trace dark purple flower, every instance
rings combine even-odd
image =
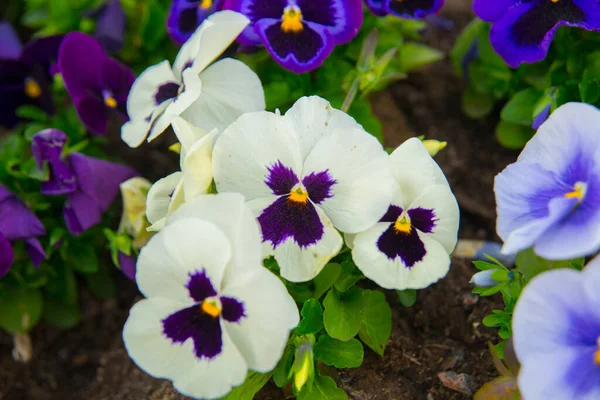
[[[36,267],[45,259],[45,252],[41,244],[36,237],[46,235],[46,230],[34,213],[29,210],[25,204],[6,188],[0,184],[0,278],[6,274],[12,265],[14,258],[11,242],[21,240],[25,241],[26,249],[32,261]]]
[[[85,15],[96,20],[96,28],[94,36],[108,53],[117,53],[122,47],[124,43],[126,20],[126,16],[122,8],[119,0],[108,0],[103,5],[96,9],[86,13]]]
[[[490,33],[490,40],[497,53],[512,67],[517,67],[524,62],[532,63],[544,59],[557,28],[561,26],[573,26],[589,30],[600,30],[600,3],[596,0],[475,0],[473,7],[476,13],[480,18],[493,24]]]
[[[59,49],[58,63],[66,88],[72,99],[80,119],[91,132],[97,134],[105,134],[110,114],[115,111],[120,115],[123,120],[127,121],[126,101],[131,87],[135,79],[133,72],[127,67],[106,55],[99,42],[91,36],[78,32],[74,32],[66,35]]]
[[[53,60],[56,59],[62,36],[53,36],[33,40],[23,47],[16,33],[10,24],[3,21],[0,25],[0,124],[10,127],[17,123],[16,109],[22,105],[31,104],[35,105],[50,113],[54,113],[54,106],[50,91],[51,76],[49,72]]]
[[[223,0],[173,0],[167,21],[167,31],[172,40],[178,44],[181,45],[188,40],[200,24],[214,12],[222,10]]]
[[[362,4],[359,0],[225,0],[224,8],[239,12],[247,16],[251,21],[251,25],[247,27],[238,39],[240,43],[247,46],[263,44],[274,59],[285,68],[296,73],[304,73],[319,67],[331,53],[336,45],[346,43],[353,39],[359,31],[363,19]]]
[[[405,18],[423,18],[440,10],[444,3],[444,0],[365,0],[366,4],[373,14],[380,16],[384,16],[390,14]],[[488,0],[492,2],[496,0]]]
[[[68,137],[64,132],[54,129],[48,129],[40,132],[35,135],[32,142],[32,152],[39,167],[47,162],[50,173],[48,180],[42,184],[41,193],[47,195],[66,195],[67,197],[63,210],[66,225],[71,234],[78,235],[100,222],[103,213],[108,209],[120,190],[119,185],[124,181],[138,174],[135,171],[127,167],[74,152],[65,159],[61,155],[63,147]]]

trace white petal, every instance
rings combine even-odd
[[[232,247],[232,258],[226,272],[226,279],[230,279],[251,267],[262,263],[261,237],[257,221],[241,195],[236,193],[219,193],[219,194],[202,196],[185,203],[174,213],[170,216],[167,226],[183,219],[199,219],[213,223],[224,233]]]
[[[182,161],[186,154],[195,143],[203,138],[208,135],[208,132],[194,125],[185,119],[179,116],[173,117],[172,125],[174,132],[178,139],[181,144],[181,148],[180,153]]]
[[[296,133],[298,136],[303,158],[306,158],[318,140],[327,134],[338,128],[345,130],[362,129],[362,126],[357,123],[351,116],[339,110],[333,108],[327,100],[317,96],[300,98],[287,112],[285,116],[295,128]]]
[[[459,224],[459,208],[456,199],[447,184],[441,185],[431,186],[427,188],[409,205],[408,209],[420,208],[430,209],[434,210],[435,216],[435,226],[432,232],[422,234],[430,237],[441,244],[448,254],[452,253],[457,242],[457,236]]]
[[[220,56],[239,35],[250,22],[244,15],[231,11],[228,10],[219,12],[213,14],[198,27],[196,31],[182,47],[174,63],[174,69],[178,74],[188,62],[192,61],[192,66],[188,68],[196,74],[200,73],[210,64]]]
[[[185,395],[196,398],[213,399],[220,398],[229,392],[232,387],[240,385],[245,379],[247,372],[247,366],[242,356],[223,328],[223,345],[222,352],[212,360],[201,360],[194,356],[193,340],[188,340],[182,344],[174,344],[162,334],[163,327],[161,321],[168,316],[183,308],[181,304],[162,298],[155,298],[138,302],[132,309],[124,328],[123,337],[126,348],[130,356],[140,368],[149,374],[157,378],[166,378],[172,380],[176,389]]]
[[[404,290],[409,289],[421,289],[429,286],[445,276],[450,269],[450,258],[441,244],[419,232],[419,237],[425,245],[426,254],[422,260],[414,265],[409,269],[399,257],[392,260],[378,248],[377,243],[380,237],[389,227],[390,223],[378,223],[373,227],[356,235],[353,245],[352,254],[353,260],[366,277],[372,280],[382,287],[388,289]]]
[[[183,188],[186,202],[201,195],[208,193],[213,179],[212,158],[213,147],[217,131],[213,131],[195,143],[189,150],[185,156],[182,166],[183,176]]]
[[[220,135],[216,142],[213,154],[213,166],[215,181],[219,192],[240,192],[249,200],[271,196],[272,192],[265,182],[268,175],[268,168],[279,161],[300,176],[302,168],[302,162],[300,154],[298,140],[294,134],[292,128],[284,118],[268,112],[254,112],[243,115]]]
[[[236,346],[242,354],[250,369],[265,373],[270,371],[274,368],[281,357],[289,336],[290,330],[296,327],[299,321],[298,308],[281,281],[264,267],[260,267],[247,274],[238,277],[232,282],[225,282],[222,295],[235,298],[243,302],[246,317],[238,323],[232,323],[224,322],[224,326]]]
[[[147,68],[144,72],[142,72],[132,85],[127,101],[127,113],[131,119],[145,118],[150,116],[156,107],[155,95],[159,87],[163,84],[170,82],[174,82],[179,84],[179,81],[173,74],[169,61],[165,61]]]
[[[362,129],[345,130],[337,129],[330,134],[323,137],[317,142],[305,161],[303,176],[328,170],[332,178],[336,181],[331,190],[333,196],[323,201],[320,205],[337,229],[349,233],[356,233],[364,230],[374,225],[386,212],[390,204],[395,187],[387,154],[377,139],[370,135]]]
[[[248,112],[265,110],[264,92],[259,78],[250,68],[240,61],[228,58],[212,65],[200,74],[200,79],[202,83],[202,94],[186,111],[183,116],[197,126],[206,130],[217,129],[222,132],[241,115]]]
[[[147,137],[157,119],[162,116],[162,115],[171,102],[171,100],[166,100],[156,107],[149,118],[144,118],[140,117],[134,120],[132,119],[124,124],[121,129],[121,139],[132,148],[137,148],[142,144]]]
[[[400,186],[404,200],[409,203],[416,199],[423,190],[428,187],[434,185],[448,185],[447,179],[438,165],[429,154],[427,150],[419,138],[411,138],[398,147],[390,156],[390,160],[395,178]]]
[[[152,224],[167,216],[173,193],[183,177],[182,172],[176,172],[161,179],[154,183],[148,192],[146,206],[146,214],[148,221]]]
[[[214,223],[191,218],[170,223],[158,233],[152,237],[146,246],[141,250],[137,265],[136,281],[141,292],[147,297],[164,297],[184,303],[192,304],[193,300],[185,286],[188,282],[190,273],[204,270],[214,286],[215,290],[219,291],[225,270],[232,255],[232,250],[229,241],[223,232]]]

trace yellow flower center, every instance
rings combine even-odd
[[[568,199],[572,199],[573,198],[577,199],[581,202],[584,198],[586,194],[587,190],[587,184],[583,182],[577,182],[574,186],[574,190],[565,194],[564,197]]]
[[[113,108],[113,109],[117,107],[117,102],[114,97],[110,96],[107,96],[104,101],[106,106],[110,107],[108,108]]]
[[[281,28],[283,32],[288,33],[290,32],[297,33],[301,32],[303,29],[302,17],[303,18],[301,11],[297,6],[287,6],[284,10],[283,19],[281,24]]]
[[[214,318],[215,318],[219,317],[222,311],[222,307],[219,300],[215,298],[210,298],[204,300],[201,305],[201,309],[204,313],[209,315]]]
[[[308,203],[308,192],[301,187],[297,187],[297,188],[291,190],[289,196],[289,200],[293,202],[304,204]]]
[[[561,0],[549,0],[553,3],[557,3]]]
[[[204,9],[208,9],[208,8],[212,7],[213,4],[212,0],[202,0],[199,6],[199,8]]]
[[[32,78],[26,78],[25,83],[24,91],[27,96],[31,98],[38,98],[42,95],[42,90],[39,84]]]
[[[396,233],[400,233],[409,234],[410,233],[412,229],[412,225],[410,219],[405,215],[401,215],[396,221],[394,224],[394,229]]]

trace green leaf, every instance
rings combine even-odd
[[[444,53],[438,50],[422,44],[411,42],[409,42],[399,47],[399,51],[398,58],[400,71],[405,72],[410,72],[435,62],[442,60],[444,57]]]
[[[326,296],[323,304],[325,309],[323,315],[324,323],[326,331],[332,337],[344,341],[350,340],[357,334],[361,326],[363,315],[362,311],[363,305],[362,297],[363,290],[354,286],[353,288],[344,293],[340,292],[334,288]]]
[[[388,341],[392,331],[392,314],[391,309],[385,298],[385,295],[379,291],[370,290],[363,293],[363,318],[360,329],[359,334],[360,339],[369,347],[379,355],[383,355]]]
[[[493,109],[495,102],[494,98],[491,94],[477,92],[472,86],[468,86],[462,96],[462,110],[467,116],[473,119],[479,119],[488,115]]]
[[[338,368],[354,368],[359,367],[362,363],[364,355],[363,345],[358,340],[354,338],[344,342],[334,339],[327,335],[322,335],[314,346],[314,353],[316,358],[322,361],[326,364]]]
[[[279,388],[283,387],[289,383],[291,379],[291,371],[292,365],[294,358],[295,347],[289,342],[285,349],[282,357],[279,361],[273,372],[273,379],[275,383]]]
[[[226,396],[221,400],[252,400],[256,394],[262,389],[269,380],[272,374],[264,374],[256,372],[250,371],[245,381],[242,385],[235,388]]]
[[[76,278],[71,268],[65,263],[56,263],[54,266],[54,274],[49,277],[48,283],[45,287],[46,292],[52,296],[66,303],[72,304],[76,304],[78,300],[78,290]]]
[[[455,72],[458,76],[463,77],[463,68],[462,64],[465,56],[469,51],[473,43],[476,39],[484,26],[484,22],[479,19],[474,19],[465,27],[456,40],[450,56],[454,66]]]
[[[348,398],[347,394],[342,389],[338,388],[334,380],[327,376],[316,375],[312,387],[307,386],[298,394],[297,399],[300,400],[347,400]]]
[[[0,299],[0,327],[11,333],[25,333],[30,331],[38,322],[42,315],[43,301],[41,292],[37,289],[6,287],[4,295]]]
[[[315,334],[320,331],[323,327],[323,310],[321,304],[316,300],[311,298],[305,302],[301,311],[302,319],[295,331],[298,335],[309,334]]]
[[[20,118],[27,119],[37,122],[48,122],[48,115],[45,111],[40,108],[33,105],[24,105],[17,108],[16,113]]]
[[[314,291],[313,295],[315,299],[319,299],[338,279],[342,271],[340,264],[334,263],[328,263],[324,268],[314,279]]]
[[[534,88],[529,88],[516,93],[503,108],[501,112],[501,116],[502,120],[519,125],[528,126],[530,127],[533,121],[534,109],[538,101],[543,94],[544,93]]]
[[[335,283],[335,288],[341,292],[345,292],[353,286],[356,285],[354,284],[365,277],[360,270],[356,266],[350,256],[347,259],[342,262],[341,267],[341,274],[339,278]]]
[[[95,249],[92,245],[80,241],[76,243],[71,242],[68,249],[69,262],[74,270],[86,274],[91,274],[98,271],[98,258]]]
[[[523,274],[524,278],[528,281],[537,275],[543,272],[554,269],[565,268],[572,268],[572,264],[581,264],[585,261],[583,257],[569,260],[547,260],[536,255],[532,247],[518,253],[515,262],[518,270]]]
[[[399,299],[400,303],[405,307],[411,307],[416,303],[417,299],[417,291],[413,289],[408,289],[406,290],[397,290],[397,292]]]
[[[496,138],[503,147],[510,149],[520,149],[524,147],[526,143],[530,140],[534,133],[533,129],[531,128],[505,121],[500,121],[496,127]]]
[[[100,263],[98,266],[98,271],[92,274],[87,274],[84,276],[88,286],[94,295],[102,299],[106,299],[116,296],[116,285],[112,274],[113,268],[109,268],[105,263]]]
[[[61,329],[70,329],[76,326],[81,321],[81,315],[78,304],[69,304],[60,301],[51,296],[46,296],[44,299],[43,312],[42,317],[45,322]]]

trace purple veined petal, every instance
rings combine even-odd
[[[43,225],[34,213],[28,209],[26,205],[15,196],[6,199],[0,203],[0,230],[8,240],[12,241],[24,239],[35,236],[40,236],[45,235],[46,231]]]
[[[17,33],[9,22],[3,20],[0,24],[0,59],[17,59],[20,57],[23,47]]]
[[[436,215],[434,211],[435,210],[420,207],[416,208],[412,208],[407,211],[408,216],[409,215],[412,226],[420,231],[424,233],[432,233],[436,225]]]
[[[126,16],[120,4],[120,0],[108,0],[107,4],[104,5],[98,13],[96,28],[94,35],[108,53],[116,53],[123,47],[126,21]]]
[[[138,175],[136,171],[128,167],[107,161],[94,158],[78,153],[72,153],[70,157],[71,165],[75,173],[80,190],[85,193],[95,201],[101,211],[106,211],[120,191],[120,184],[128,179]]]
[[[190,273],[188,283],[187,281],[186,287],[188,290],[190,296],[194,301],[198,302],[202,302],[207,298],[212,297],[218,295],[212,283],[205,270],[200,271],[195,271],[194,273]]]
[[[323,26],[309,22],[304,22],[302,31],[298,32],[284,32],[281,27],[281,20],[263,19],[255,24],[255,31],[261,39],[267,50],[271,55],[280,65],[289,70],[296,73],[304,73],[318,68],[332,52],[334,47],[334,39],[328,29]]]
[[[387,211],[384,215],[380,220],[379,222],[388,222],[392,223],[396,221],[402,214],[404,210],[400,206],[390,205]]]
[[[70,96],[75,99],[85,97],[89,97],[91,92],[101,98],[102,82],[102,68],[106,56],[102,47],[97,40],[90,36],[79,32],[73,32],[65,36],[59,50],[58,63],[66,88]]]
[[[377,248],[391,260],[400,258],[406,267],[410,268],[420,261],[422,261],[426,254],[426,250],[425,245],[419,236],[416,229],[412,229],[407,233],[396,231],[393,222],[386,231],[384,231],[377,242]]]
[[[94,97],[90,95],[84,95],[82,96],[73,98],[74,106],[81,121],[90,132],[97,135],[101,135],[105,134],[108,126],[108,118],[109,120],[108,108],[101,97]]]
[[[239,323],[242,319],[242,318],[246,317],[245,312],[245,308],[243,303],[236,299],[231,297],[221,297],[220,299],[222,306],[222,312],[221,316],[225,321],[233,323]]]
[[[57,59],[60,46],[64,37],[63,35],[55,35],[32,40],[25,45],[20,60],[28,65],[43,64],[45,68],[49,68],[51,61]]]
[[[57,129],[45,129],[35,134],[32,140],[31,148],[32,154],[36,161],[38,168],[42,170],[44,162],[52,162],[60,159],[64,146],[68,139],[67,135],[64,132]]]
[[[303,184],[306,188],[309,197],[312,202],[316,204],[320,204],[327,199],[333,197],[332,188],[338,182],[332,178],[328,170],[317,173],[312,173],[303,178]]]
[[[63,214],[67,228],[72,235],[77,236],[84,232],[101,221],[102,213],[96,201],[84,192],[79,191],[74,193],[69,194],[63,208]]]
[[[247,46],[253,46],[262,44],[261,38],[256,34],[254,27],[255,23],[262,19],[281,19],[285,8],[288,4],[287,0],[225,0],[223,8],[241,13],[251,20],[251,24],[246,27],[237,40],[240,44]]]
[[[377,16],[383,17],[383,16],[387,15],[385,4],[386,0],[365,0],[365,2],[367,6],[372,13]]]
[[[403,1],[387,0],[386,5],[386,10],[391,14],[406,18],[423,18],[428,15],[438,12],[444,4],[444,0],[405,0]]]
[[[135,282],[137,258],[133,254],[129,256],[119,251],[118,256],[119,265],[121,270],[126,277]]]
[[[39,240],[39,239],[33,237],[25,239],[26,250],[33,264],[37,268],[45,260],[46,254],[44,248]]]
[[[104,103],[109,109],[114,108],[128,121],[127,112],[127,101],[130,90],[135,80],[135,76],[129,68],[121,63],[111,58],[107,57],[102,68],[102,76],[103,94],[106,96],[110,96],[104,99]],[[111,99],[115,100],[116,104],[111,104]]]
[[[281,161],[276,161],[278,162],[267,168],[268,172],[267,178],[265,182],[268,187],[272,190],[273,194],[281,196],[282,195],[288,195],[293,188],[299,181],[297,176],[292,169],[285,167]]]
[[[493,22],[502,17],[506,13],[509,8],[518,4],[521,0],[496,0],[492,1],[486,0],[474,0],[473,5],[473,9],[476,15],[480,18],[484,20],[489,22]]]
[[[7,238],[0,231],[0,278],[4,277],[12,266],[14,259],[14,253],[11,245]]]
[[[326,26],[334,38],[335,44],[343,44],[352,40],[358,33],[363,21],[363,9],[361,0],[297,0],[296,4],[300,8],[304,20],[321,25]]]
[[[73,171],[69,165],[69,164],[62,160],[58,159],[49,163],[49,171],[50,173],[49,180],[41,183],[40,192],[45,195],[62,195],[75,192],[77,189],[77,181]]]

